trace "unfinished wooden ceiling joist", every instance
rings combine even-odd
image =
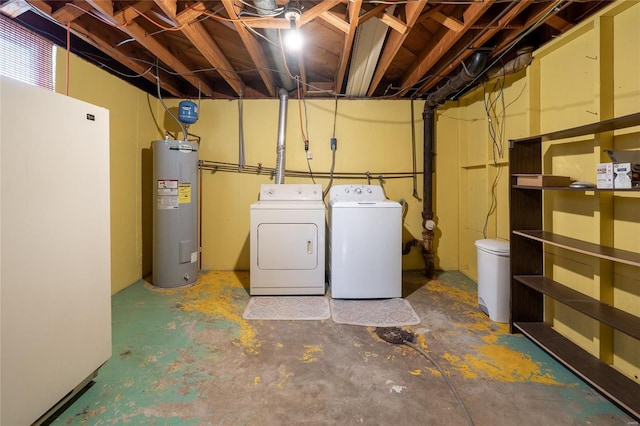
[[[475,49],[490,51],[489,60],[509,61],[524,47],[536,48],[571,28],[610,2],[599,0],[336,0],[236,0],[198,1],[159,0],[129,1],[87,0],[26,0],[31,7],[11,19],[66,48],[66,33],[71,32],[70,51],[105,69],[112,70],[114,64],[126,71],[113,73],[155,95],[158,84],[165,95],[183,98],[276,98],[280,86],[313,97],[422,98],[455,74]],[[299,10],[293,25],[304,35],[304,45],[300,52],[288,52],[282,41],[291,27],[291,21],[285,17],[285,10]],[[347,90],[349,79],[357,79],[360,91],[356,96]],[[378,22],[376,31],[360,31],[370,19]],[[3,5],[17,0],[0,0],[0,12]],[[363,53],[376,41],[376,48]],[[352,72],[365,66],[366,72]],[[374,32],[377,40],[367,40]]]

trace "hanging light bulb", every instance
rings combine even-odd
[[[300,10],[296,8],[289,6],[288,2],[285,7],[284,17],[290,21],[290,28],[284,38],[285,47],[291,51],[298,51],[301,47],[303,43],[303,39],[296,25],[296,21],[300,18],[301,14]]]

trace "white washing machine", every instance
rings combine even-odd
[[[382,187],[375,185],[337,185],[330,190],[329,211],[329,269],[331,297],[339,299],[369,299],[402,297],[402,208],[399,203],[386,199]]]
[[[259,201],[250,205],[250,295],[325,295],[325,208],[322,198],[322,188],[320,184],[262,184]]]

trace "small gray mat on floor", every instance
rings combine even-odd
[[[250,320],[324,320],[331,317],[328,299],[324,296],[257,296],[251,298],[244,311],[243,318]]]
[[[416,313],[408,300],[400,298],[395,298],[391,299],[355,300],[331,299],[331,312],[333,321],[337,323],[344,324],[379,327],[390,327],[411,325],[415,325],[421,322],[420,318]]]

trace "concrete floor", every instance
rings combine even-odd
[[[408,346],[387,344],[376,336],[373,328],[336,324],[330,319],[323,321],[246,321],[241,317],[248,300],[249,272],[212,272],[202,273],[197,284],[188,288],[162,290],[141,281],[113,296],[113,356],[101,369],[94,385],[61,412],[51,424],[238,425],[466,425],[462,409],[436,369],[423,355]],[[476,284],[458,272],[445,272],[430,282],[419,271],[403,273],[404,294],[423,321],[419,326],[405,327],[419,335],[417,344],[440,364],[466,404],[475,425],[638,425],[636,421],[605,399],[522,336],[509,334],[506,325],[495,323],[477,309]]]

